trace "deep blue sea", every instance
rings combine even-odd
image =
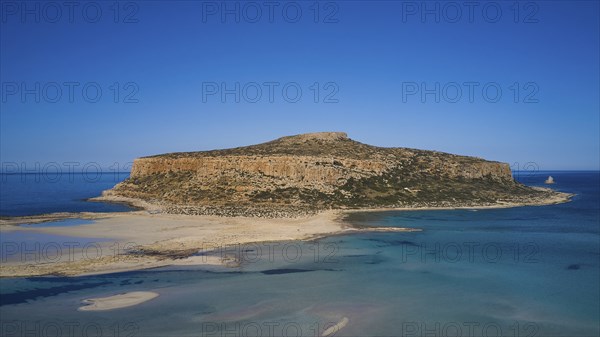
[[[59,212],[118,212],[131,210],[126,205],[113,203],[85,202],[89,198],[99,196],[103,190],[109,189],[119,182],[127,178],[129,174],[121,172],[99,172],[90,173],[73,173],[53,174],[49,173],[11,174],[0,174],[0,216],[13,216],[34,215]]]
[[[172,267],[107,275],[70,278],[54,277],[0,279],[0,336],[44,335],[52,336],[79,336],[321,336],[335,323],[347,323],[333,336],[600,336],[600,172],[539,172],[514,175],[526,184],[542,186],[545,178],[551,174],[557,183],[551,188],[577,194],[569,204],[501,209],[386,212],[352,214],[347,220],[361,226],[419,227],[420,232],[380,232],[333,236],[311,242],[288,242],[248,245],[215,251],[215,255],[236,256],[244,261],[239,267]],[[142,290],[158,292],[160,297],[134,307],[102,312],[79,312],[82,299]],[[80,210],[80,199],[105,188],[75,185],[63,198],[70,201],[62,210]],[[37,206],[11,200],[13,194],[2,191],[3,214],[22,213],[28,208],[36,214]],[[42,189],[35,203],[46,209],[59,209],[58,203],[49,196],[52,187],[35,185],[24,187],[34,195],[37,187]]]

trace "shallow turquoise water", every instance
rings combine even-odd
[[[100,244],[108,242],[110,247],[110,240],[103,238],[87,238],[63,235],[58,235],[40,232],[23,230],[15,230],[8,232],[3,232],[0,236],[0,263],[18,261],[30,263],[49,263],[61,261],[72,261],[75,254],[85,254],[84,256],[90,258],[100,257],[109,253],[109,248],[102,248]],[[59,226],[64,227],[85,225],[91,223],[91,221],[78,219],[71,219],[63,221],[49,222],[41,224],[29,225],[20,225],[23,226],[37,228],[45,226]],[[4,295],[3,289],[0,289],[0,295]],[[114,243],[113,247],[118,248]]]
[[[334,336],[595,336],[599,334],[600,273],[599,186],[598,173],[552,172],[558,189],[578,194],[571,203],[550,206],[484,210],[386,212],[355,214],[350,220],[362,226],[392,226],[422,228],[423,232],[401,233],[364,233],[331,237],[313,242],[247,245],[216,251],[212,254],[242,258],[242,265],[234,268],[172,267],[110,275],[72,278],[24,278],[0,280],[0,312],[2,319],[1,335],[16,336],[28,329],[56,328],[65,336],[70,326],[81,335],[101,331],[104,336],[216,336],[319,336],[331,325],[348,318],[348,324]],[[104,312],[78,312],[82,299],[140,290],[154,291],[160,294],[158,298],[131,308]],[[542,173],[531,182],[543,181]]]

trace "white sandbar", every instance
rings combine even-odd
[[[146,291],[137,291],[101,298],[84,299],[83,302],[88,304],[79,308],[78,311],[101,311],[110,310],[133,306],[153,299],[159,296],[158,293]]]

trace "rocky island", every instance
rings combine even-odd
[[[569,195],[548,189],[529,187],[514,181],[508,164],[471,157],[438,152],[404,148],[388,148],[369,145],[352,140],[344,132],[322,132],[283,137],[263,144],[220,150],[164,154],[135,159],[129,178],[104,193],[98,200],[127,202],[166,213],[175,214],[270,217],[292,217],[311,214],[330,209],[366,209],[483,207],[548,204],[567,200]]]
[[[31,263],[18,257],[5,261],[0,269],[0,277],[99,274],[175,265],[180,266],[206,265],[235,266],[241,263],[239,256],[224,254],[222,247],[234,247],[238,245],[296,240],[311,240],[328,235],[363,232],[413,232],[420,228],[358,227],[346,222],[345,217],[348,212],[391,209],[399,210],[453,208],[481,208],[552,204],[568,201],[571,195],[544,188],[529,187],[514,181],[508,164],[438,152],[403,148],[383,148],[360,143],[339,132],[326,132],[283,137],[263,144],[223,150],[166,154],[135,159],[130,177],[95,200],[126,202],[142,208],[138,211],[110,213],[64,213],[0,219],[0,233],[4,235],[14,231],[99,239],[95,248],[112,254],[89,258],[81,247],[48,263]],[[31,227],[22,223],[54,222],[67,218],[91,219],[92,223],[80,226],[53,226]],[[113,253],[115,247],[123,248]]]

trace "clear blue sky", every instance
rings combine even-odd
[[[542,1],[529,5],[498,1],[501,12],[498,18],[495,5],[477,1],[470,18],[470,9],[457,2],[462,15],[444,2],[427,2],[430,8],[420,8],[423,2],[320,2],[318,10],[313,2],[279,3],[270,17],[270,8],[259,0],[261,15],[243,2],[227,2],[227,11],[240,5],[240,20],[224,11],[223,2],[149,1],[111,7],[113,2],[79,3],[70,14],[68,8],[43,7],[44,3],[27,2],[28,8],[16,8],[24,3],[2,1],[0,78],[2,83],[1,124],[1,162],[35,163],[97,162],[106,167],[115,161],[123,165],[137,157],[165,152],[203,150],[260,143],[283,135],[320,131],[344,131],[357,140],[374,145],[412,147],[481,157],[520,165],[533,161],[542,169],[599,169],[600,138],[599,131],[599,6],[597,1]],[[240,83],[240,102],[236,104],[234,95],[208,94],[214,83],[232,88]],[[432,89],[439,83],[440,102],[435,102],[435,94],[427,94],[422,102],[419,85]],[[488,99],[493,100],[497,86],[503,91],[497,102],[487,102],[481,88],[488,82]],[[34,89],[39,82],[40,103],[33,94],[23,94],[22,89]],[[272,103],[265,82],[277,82]],[[477,82],[472,103],[465,82]],[[296,83],[303,92],[299,101],[292,104],[284,99],[294,100]],[[319,102],[314,102],[314,83],[319,82]],[[255,104],[256,89],[252,82],[262,87],[262,95]],[[426,13],[439,4],[439,23],[434,14]],[[69,82],[80,83],[73,87],[73,103],[69,97]],[[282,86],[292,83],[288,96],[283,97]],[[125,96],[131,92],[136,103],[124,103]],[[94,104],[95,87],[100,87],[102,95]],[[456,100],[456,85],[462,88],[462,96]],[[303,11],[301,17],[295,22],[297,6]],[[515,81],[520,90],[515,104]],[[56,96],[56,87],[61,87],[62,96]],[[88,97],[81,92],[87,83]],[[328,104],[324,96],[334,93]],[[102,14],[96,15],[98,3]]]

